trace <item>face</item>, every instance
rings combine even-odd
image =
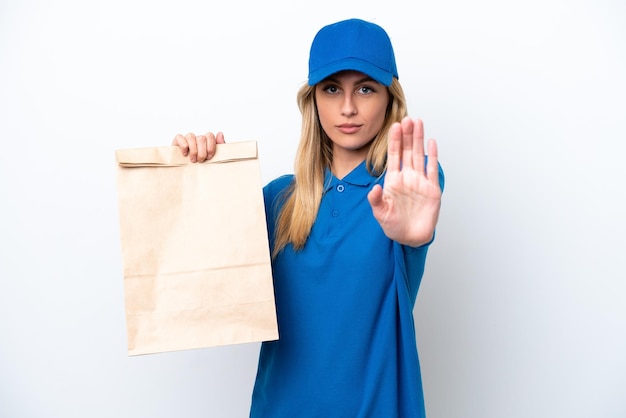
[[[324,131],[332,141],[333,151],[333,160],[344,157],[352,159],[364,159],[372,141],[381,129],[385,121],[386,110],[389,102],[389,93],[386,86],[382,85],[363,73],[352,71],[344,71],[330,76],[316,85],[315,94],[319,118]]]

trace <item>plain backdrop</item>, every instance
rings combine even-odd
[[[345,1],[289,2],[274,1],[0,0],[0,284],[0,417],[238,418],[247,416],[259,345],[250,344],[135,357],[127,357],[114,159],[114,149],[169,144],[176,133],[224,130],[228,141],[258,140],[264,183],[290,170],[301,126],[294,94],[306,79],[309,44],[320,26],[348,17],[360,17],[383,25],[391,36],[411,115],[424,119],[427,137],[436,137],[447,181],[437,238],[432,246],[414,314],[429,418],[623,418],[626,414],[626,225],[624,144],[626,137],[626,6],[622,0],[436,1]]]

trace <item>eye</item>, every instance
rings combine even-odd
[[[374,88],[371,87],[366,85],[365,85],[358,87],[357,92],[357,93],[365,95],[367,95],[375,92]]]
[[[339,89],[336,85],[332,84],[329,84],[323,87],[323,91],[330,94],[336,94],[339,90]]]

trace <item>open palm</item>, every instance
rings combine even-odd
[[[428,141],[428,158],[424,154],[424,133],[422,121],[406,117],[399,123],[395,123],[389,131],[387,169],[383,186],[377,185],[367,194],[374,215],[387,237],[402,244],[417,246],[428,243],[432,238],[438,219],[442,194],[439,182],[438,159],[436,142],[432,139]]]

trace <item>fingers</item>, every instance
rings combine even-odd
[[[415,131],[414,126],[414,122],[410,117],[406,117],[401,120],[402,136],[402,169],[408,169],[415,168],[417,162],[414,157],[414,133]]]
[[[427,146],[428,150],[428,155],[426,171],[426,175],[431,182],[439,186],[439,181],[438,177],[439,173],[438,160],[438,149],[436,141],[433,139],[429,139]]]
[[[189,133],[184,136],[179,134],[177,134],[172,142],[172,146],[178,146],[184,156],[188,156],[191,162],[203,162],[210,159],[215,155],[216,149],[216,144],[221,143],[225,143],[224,134],[221,132],[215,135],[209,131],[206,135],[196,135],[192,133]]]
[[[388,140],[388,148],[387,171],[399,171],[402,169],[414,169],[425,174],[428,177],[437,181],[438,173],[438,151],[435,139],[429,139],[427,146],[427,153],[425,153],[424,134],[423,122],[419,119],[413,119],[406,117],[399,123],[394,123],[390,128]]]
[[[187,142],[188,148],[189,146],[189,151],[188,155],[191,162],[197,162],[198,160],[198,138],[193,133],[189,133],[184,137]],[[201,138],[199,142],[202,142]]]
[[[402,128],[400,123],[394,123],[390,128],[388,140],[387,163],[387,172],[396,172],[400,170],[400,164],[402,144]]]
[[[407,152],[411,154],[412,163],[412,167],[417,170],[424,170],[424,132],[423,123],[421,119],[417,119],[413,121],[410,144],[410,148]]]
[[[180,148],[181,152],[184,156],[187,156],[189,152],[189,147],[187,143],[187,140],[182,135],[178,134],[177,134],[173,140],[172,142],[172,146],[177,146]]]
[[[420,119],[413,119],[406,117],[399,123],[394,123],[390,129],[388,141],[388,164],[387,169],[390,171],[398,171],[402,169],[415,169],[424,170],[424,135],[423,124]]]
[[[200,162],[205,160],[209,160],[214,157],[216,150],[216,145],[225,143],[224,134],[221,132],[219,132],[215,135],[209,131],[205,136],[203,136],[206,146],[205,145],[206,151],[205,159],[201,160],[199,159]]]

